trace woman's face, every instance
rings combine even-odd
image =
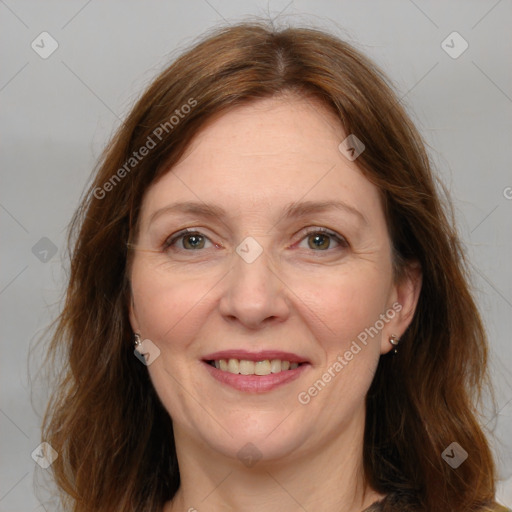
[[[140,333],[151,358],[147,367],[157,393],[172,418],[177,439],[185,439],[219,455],[275,459],[300,456],[336,440],[354,428],[361,434],[364,421],[364,400],[381,355],[392,348],[388,340],[391,334],[401,335],[410,321],[418,292],[408,280],[398,285],[393,280],[391,246],[378,190],[337,147],[347,137],[337,119],[316,101],[287,97],[275,97],[239,107],[215,119],[196,136],[185,157],[147,191],[143,200],[137,246],[131,270],[132,304],[130,315],[133,330]]]

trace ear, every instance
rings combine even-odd
[[[139,323],[137,319],[137,315],[136,313],[135,306],[133,298],[133,296],[130,292],[129,303],[129,319],[132,329],[134,333],[140,333]]]
[[[413,319],[420,293],[422,284],[422,272],[420,263],[415,261],[409,263],[403,274],[393,286],[390,296],[389,312],[394,311],[395,315],[387,322],[382,332],[381,345],[381,354],[387,354],[393,347],[389,341],[390,335],[396,335],[400,339]]]

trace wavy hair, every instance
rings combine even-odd
[[[398,356],[382,356],[368,394],[364,446],[364,468],[367,481],[380,493],[399,497],[386,503],[385,511],[473,512],[493,509],[495,489],[495,470],[488,443],[479,423],[477,405],[487,382],[487,342],[482,322],[471,294],[467,266],[450,209],[431,169],[424,142],[384,73],[353,46],[325,32],[309,28],[275,29],[257,21],[214,30],[186,51],[152,82],[103,152],[91,184],[69,226],[70,275],[65,301],[47,354],[65,361],[65,370],[48,405],[43,424],[43,438],[60,454],[51,469],[67,509],[76,512],[157,512],[181,485],[170,417],[158,399],[145,367],[133,356],[133,335],[128,318],[130,243],[136,232],[142,198],[149,186],[176,164],[199,129],[213,116],[255,100],[287,92],[318,99],[335,113],[347,134],[354,134],[367,146],[356,162],[363,173],[380,190],[393,246],[398,256],[397,280],[413,260],[421,263],[423,284],[414,318],[403,336]],[[454,440],[468,452],[468,459],[454,471],[440,455]],[[155,144],[149,151],[142,151],[152,139]]]

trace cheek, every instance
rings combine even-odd
[[[159,357],[147,368],[155,390],[172,418],[181,418],[190,416],[190,390],[199,389],[195,383],[196,375],[188,367],[191,346],[197,337],[203,321],[208,314],[208,298],[207,293],[213,286],[205,276],[192,278],[186,275],[180,275],[149,263],[141,262],[138,265],[134,264],[131,279],[135,313],[142,337],[155,343],[160,351]]]
[[[332,434],[332,429],[336,430],[341,422],[350,421],[361,407],[372,381],[380,359],[381,329],[375,329],[376,324],[380,327],[382,314],[386,311],[391,277],[376,267],[365,266],[361,271],[351,268],[350,272],[342,273],[319,286],[310,287],[304,282],[301,293],[308,310],[313,313],[310,328],[322,353],[322,357],[315,372],[298,394],[297,399],[315,418],[326,419],[322,423],[326,436]]]
[[[330,274],[328,279],[317,279],[304,282],[296,287],[304,305],[302,309],[310,311],[309,316],[314,324],[312,329],[327,355],[332,360],[333,356],[350,348],[352,341],[359,340],[364,340],[366,333],[369,341],[374,340],[373,346],[378,350],[380,337],[372,328],[376,323],[380,326],[379,318],[386,310],[392,280],[390,270],[386,271],[377,265],[365,265],[358,268],[354,265],[349,269]],[[372,336],[367,334],[370,329]]]
[[[316,428],[324,439],[335,435],[355,418],[359,418],[380,359],[380,333],[368,335],[366,329],[375,325],[386,306],[386,289],[385,282],[376,280],[376,273],[365,272],[363,276],[354,272],[342,276],[308,295],[308,307],[316,313],[313,333],[322,352],[322,359],[298,392],[296,400],[305,413],[316,419]]]
[[[148,264],[142,263],[134,266],[131,278],[135,312],[142,336],[162,343],[168,339],[185,340],[191,336],[194,325],[200,326],[200,322],[195,322],[191,319],[201,314],[204,307],[204,298],[211,286],[207,286],[209,282],[204,276],[189,277],[169,272],[164,269],[160,269]]]

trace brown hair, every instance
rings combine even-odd
[[[396,497],[385,504],[385,510],[450,511],[481,511],[493,505],[495,472],[488,444],[477,420],[475,407],[486,379],[487,343],[479,314],[469,291],[466,265],[453,222],[442,203],[421,138],[382,71],[350,45],[324,32],[302,28],[275,30],[262,23],[243,23],[217,30],[190,49],[154,80],[105,150],[93,182],[72,220],[68,242],[71,253],[71,272],[64,306],[48,354],[61,355],[68,366],[45,415],[43,437],[60,455],[51,467],[68,508],[76,512],[156,511],[175,494],[180,484],[171,420],[159,400],[144,367],[133,355],[133,335],[128,318],[130,241],[135,235],[142,197],[149,186],[178,161],[199,128],[214,115],[251,101],[285,92],[317,98],[337,115],[347,134],[355,134],[367,147],[356,161],[366,177],[378,187],[384,201],[391,238],[400,263],[398,279],[411,260],[420,262],[424,279],[416,313],[401,342],[399,355],[382,356],[367,398],[364,461],[366,479],[376,491]],[[454,471],[440,455],[454,440],[468,452],[468,459]],[[155,144],[141,159],[129,160],[151,139]]]

